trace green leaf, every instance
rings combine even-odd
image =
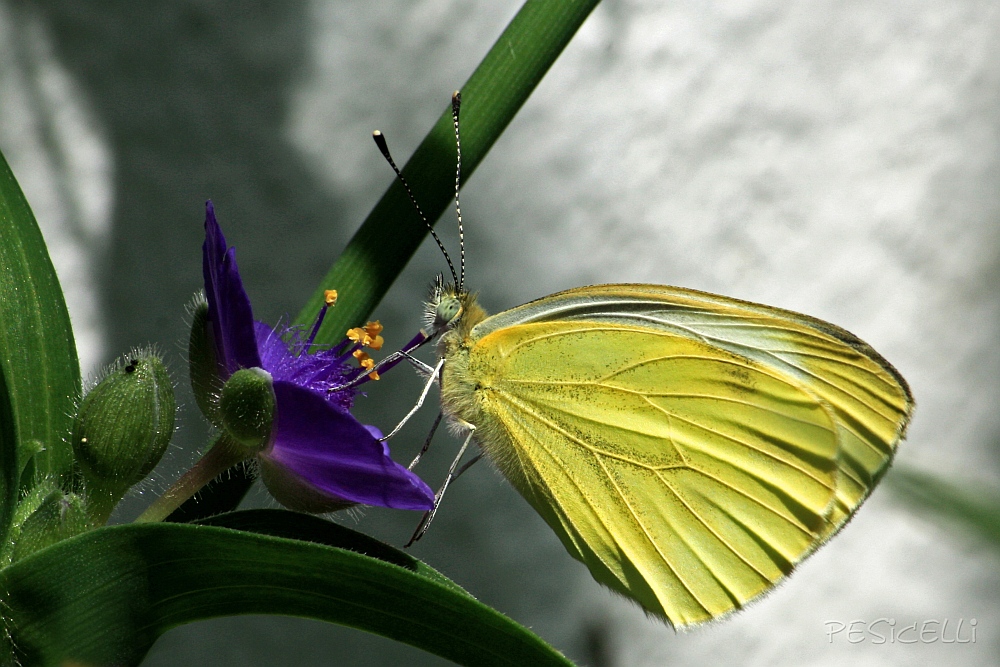
[[[599,0],[527,0],[461,90],[462,169],[464,182],[468,179]],[[347,329],[365,321],[428,233],[398,181],[393,183],[362,225],[296,319],[296,324],[309,325],[322,307],[324,289],[337,289],[341,295],[336,307],[327,316],[316,340],[321,343],[339,343]],[[445,111],[402,170],[428,219],[434,222],[449,205],[454,192],[455,164],[455,141],[449,100]]]
[[[256,509],[222,514],[197,521],[201,525],[210,525],[315,543],[349,550],[409,569],[437,580],[464,593],[462,589],[449,579],[410,555],[372,537],[315,516],[286,510]]]
[[[921,514],[929,514],[952,528],[957,528],[972,532],[996,549],[1000,549],[1000,491],[983,487],[977,488],[967,482],[959,483],[951,482],[933,474],[897,466],[888,477],[888,486],[905,501],[909,508]]]
[[[568,666],[570,662],[528,630],[481,603],[407,555],[383,545],[379,549],[394,551],[393,563],[334,547],[204,525],[159,523],[105,527],[56,544],[0,572],[4,623],[22,665],[89,664],[137,664],[158,636],[172,627],[197,620],[236,614],[284,614],[334,622],[396,639],[464,665]],[[238,517],[234,519],[267,524],[267,518]]]
[[[17,496],[20,467],[26,467],[24,480],[29,481],[34,472],[60,474],[67,472],[73,463],[69,435],[74,405],[80,389],[79,367],[68,313],[59,284],[42,236],[27,202],[5,160],[0,155],[0,323],[0,393],[0,416],[4,421],[0,437],[0,535],[6,535],[14,502]]]
[[[11,525],[19,495],[18,490],[18,442],[17,423],[9,384],[7,380],[5,364],[0,358],[0,536],[3,546],[0,551],[5,551],[10,547],[9,540]]]

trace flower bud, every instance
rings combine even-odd
[[[275,396],[272,386],[273,382],[271,374],[261,368],[239,369],[224,384],[220,396],[218,409],[223,427],[232,438],[244,446],[256,450],[263,448],[269,441],[275,413]]]
[[[83,399],[74,422],[72,441],[93,518],[103,522],[128,489],[143,479],[158,463],[170,441],[174,429],[175,401],[171,381],[160,358],[149,350],[132,352],[113,364],[106,375]]]
[[[81,533],[93,526],[83,497],[78,494],[65,492],[55,486],[42,483],[25,498],[19,506],[16,513],[12,536],[12,550],[10,554],[10,562],[16,561],[39,550],[63,540]]]
[[[212,326],[208,313],[208,305],[204,297],[199,295],[192,303],[189,308],[191,319],[188,353],[191,385],[198,407],[209,422],[218,427],[222,425],[218,410],[218,399],[222,384],[219,374],[219,369]]]

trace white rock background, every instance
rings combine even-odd
[[[908,378],[919,406],[897,462],[996,485],[1000,324],[996,290],[1000,221],[1000,9],[992,2],[776,2],[772,0],[694,3],[608,0],[596,10],[464,190],[471,284],[484,286],[482,301],[494,312],[566,287],[598,282],[635,281],[681,285],[797,310],[837,323],[869,341]],[[1000,593],[996,559],[978,545],[911,514],[887,489],[878,491],[848,528],[770,597],[729,621],[678,635],[597,586],[518,497],[486,466],[477,466],[450,493],[433,529],[415,553],[587,665],[830,665],[993,665],[1000,646]],[[519,6],[517,2],[314,2],[308,6],[308,61],[290,98],[285,134],[355,227],[391,180],[368,136],[373,128],[383,129],[402,162]],[[39,218],[67,293],[85,371],[108,359],[94,269],[110,233],[115,157],[83,91],[47,44],[45,23],[0,5],[0,143]],[[145,664],[445,664],[354,632],[303,621],[249,617],[198,624],[173,631],[158,643]],[[975,644],[848,642],[844,633],[828,640],[827,622],[895,618],[897,628],[923,620],[977,619]],[[424,287],[443,262],[427,243],[378,313],[401,343],[414,328]],[[401,543],[414,518],[372,511],[358,526]],[[401,379],[370,397],[405,404],[416,391],[416,380]],[[444,437],[424,474],[434,485],[453,446]],[[340,248],[313,248],[319,267]]]

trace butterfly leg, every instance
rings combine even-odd
[[[440,489],[436,492],[433,508],[424,514],[413,535],[403,548],[409,547],[426,533],[436,513],[442,499],[450,483],[480,457],[474,459],[460,470],[458,474],[455,473],[456,469],[475,433],[475,426],[471,424],[462,422],[468,429],[468,434],[450,467],[446,478]]]
[[[430,373],[423,389],[415,405],[390,433],[379,439],[382,442],[386,441],[396,434],[422,406],[431,388],[438,378],[441,369],[444,363],[444,359],[441,359],[435,367],[430,368]]]
[[[420,451],[409,465],[407,470],[412,470],[421,459],[428,449],[439,425],[443,417],[443,413],[439,411],[437,416]]]
[[[412,364],[419,374],[426,376],[433,375],[435,372],[435,368],[418,359],[413,356],[406,350],[402,350],[394,354],[404,358]]]
[[[480,460],[483,456],[482,452],[481,452],[471,459],[460,468],[458,470],[453,476],[452,481],[456,480],[467,470]]]

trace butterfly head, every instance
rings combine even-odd
[[[453,284],[444,282],[442,277],[438,276],[425,307],[425,327],[432,334],[457,328],[461,323],[463,329],[471,328],[485,317],[485,313],[476,302],[476,296],[458,288]]]
[[[442,276],[439,274],[432,288],[430,296],[425,305],[425,326],[432,332],[439,332],[450,328],[458,323],[464,311],[463,296],[453,284],[445,284]]]

